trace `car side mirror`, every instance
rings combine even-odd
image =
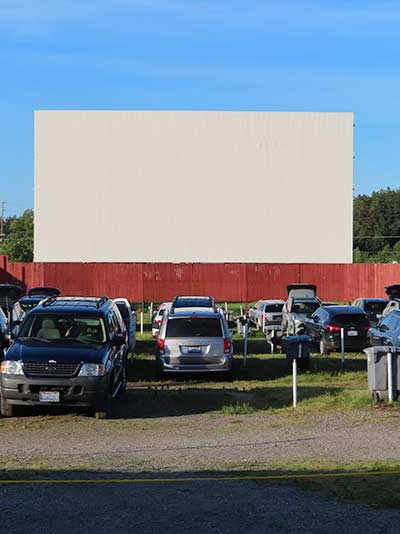
[[[152,329],[160,329],[160,323],[154,322],[152,324]]]
[[[388,326],[384,324],[380,325],[379,324],[378,330],[382,332],[384,332],[388,330]]]
[[[12,333],[9,337],[8,335],[4,336],[3,343],[4,348],[9,348],[11,344],[11,342],[15,337],[14,333],[13,335]]]
[[[120,346],[124,345],[126,341],[126,337],[124,333],[119,333],[121,332],[114,334],[111,338],[111,345],[114,346]]]

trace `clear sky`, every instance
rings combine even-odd
[[[355,193],[368,193],[384,187],[399,187],[400,149],[400,1],[378,0],[109,0],[0,0],[0,201],[6,201],[7,214],[18,213],[33,205],[33,109],[159,109],[301,111],[353,111],[355,115]]]

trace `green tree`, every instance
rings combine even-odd
[[[15,262],[33,262],[33,210],[25,210],[21,216],[10,218],[9,226],[7,236],[0,248],[0,253],[8,256],[10,261]]]

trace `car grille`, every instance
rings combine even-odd
[[[74,376],[77,372],[79,368],[80,364],[72,363],[60,363],[38,362],[25,362],[24,365],[24,370],[27,375],[32,376],[59,376],[70,377]]]

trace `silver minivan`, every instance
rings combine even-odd
[[[199,308],[187,309],[181,308],[170,311],[163,320],[157,341],[158,349],[156,357],[157,373],[183,373],[216,372],[231,373],[233,366],[233,350],[232,337],[225,319],[221,313],[211,308]]]

